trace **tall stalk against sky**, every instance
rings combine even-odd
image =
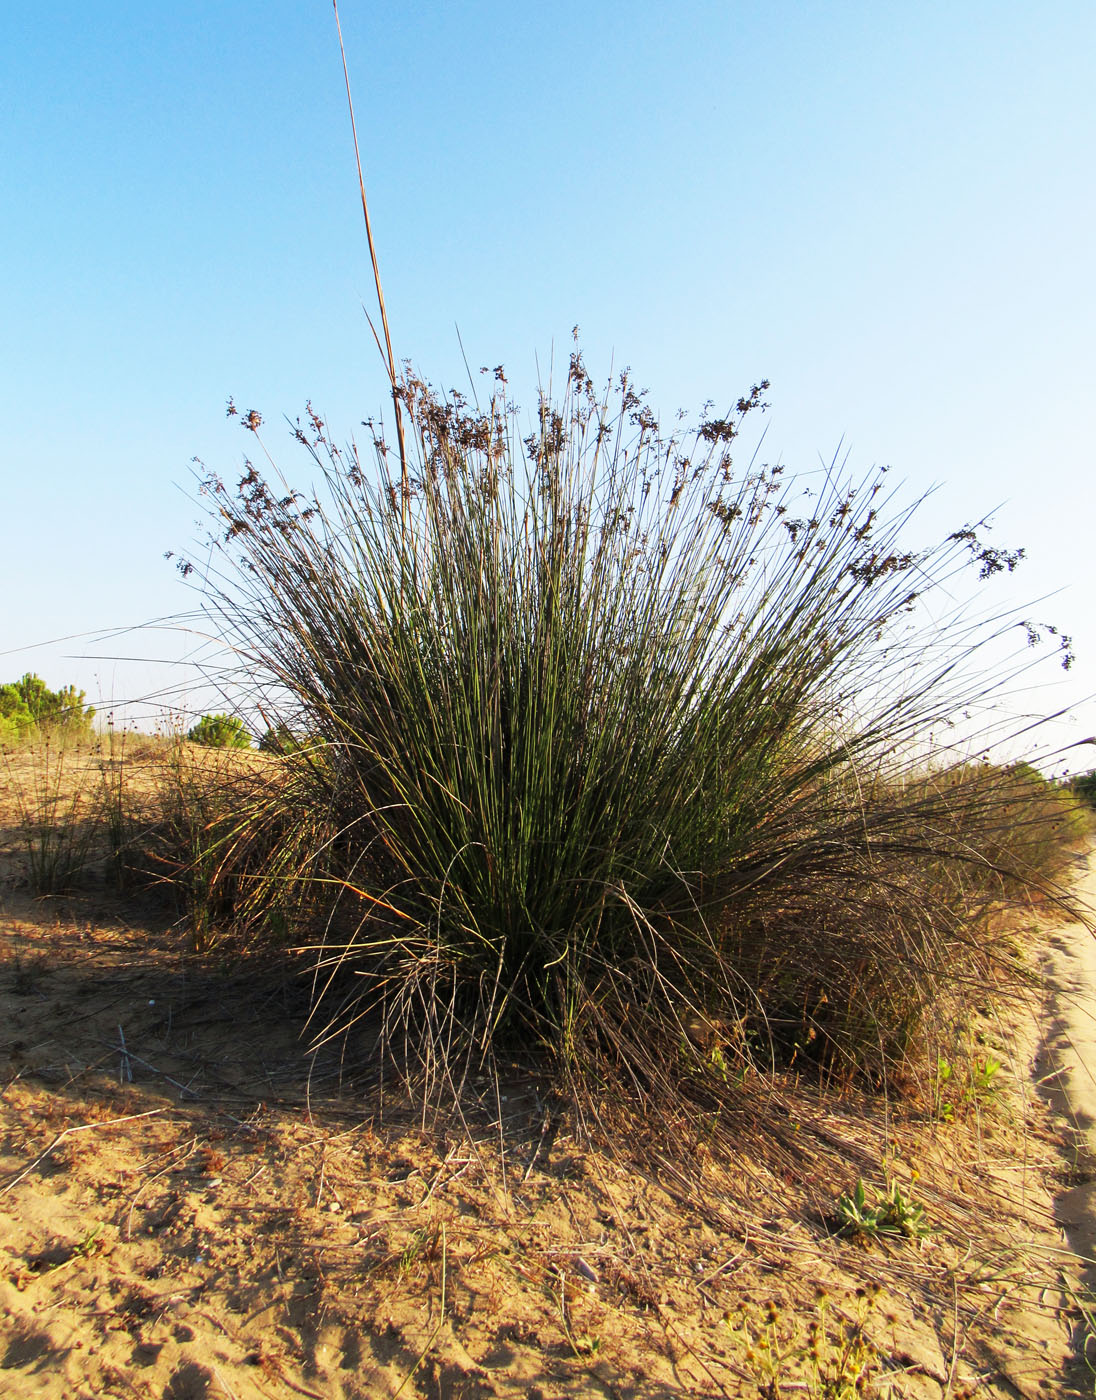
[[[383,291],[377,254],[374,241],[362,168],[354,109],[337,0],[333,0],[353,141],[362,209],[385,344],[382,354],[385,358],[390,381],[401,474],[401,493],[405,503],[409,497],[409,485],[402,410],[398,389],[399,383]],[[406,505],[403,518],[406,526]]]

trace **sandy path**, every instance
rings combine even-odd
[[[1036,1071],[1052,1108],[1072,1124],[1076,1184],[1056,1199],[1056,1213],[1072,1248],[1084,1261],[1090,1284],[1096,1280],[1096,936],[1091,925],[1096,918],[1096,849],[1083,856],[1076,893],[1088,911],[1089,923],[1072,922],[1055,929],[1048,940],[1045,973],[1051,990]]]

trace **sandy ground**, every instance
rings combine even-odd
[[[1046,944],[1045,970],[1050,989],[1043,1040],[1035,1075],[1054,1110],[1070,1126],[1065,1138],[1076,1184],[1057,1197],[1056,1210],[1072,1248],[1086,1261],[1087,1283],[1096,1285],[1096,937],[1083,923],[1068,923],[1052,929]],[[1091,853],[1080,863],[1078,893],[1089,908],[1096,911],[1096,853]]]
[[[862,1361],[869,1395],[921,1398],[1091,1396],[1083,1360],[1085,1263],[1096,1256],[1096,942],[1080,924],[1023,929],[1032,949],[1044,947],[1055,989],[1043,1014],[1005,1026],[990,1015],[977,1022],[977,1044],[1003,1064],[989,1092],[954,1091],[954,1114],[803,1098],[811,1129],[836,1143],[827,1177],[808,1184],[767,1178],[756,1162],[701,1160],[678,1166],[652,1142],[644,1162],[590,1150],[549,1122],[537,1083],[524,1079],[471,1103],[463,1121],[414,1115],[347,1046],[308,1055],[301,1035],[307,989],[284,971],[222,968],[183,956],[164,912],[93,889],[63,898],[31,899],[14,868],[0,889],[0,1395],[161,1400],[407,1397],[411,1400],[802,1396],[843,1400]],[[933,1231],[922,1245],[866,1243],[839,1233],[829,1205],[860,1176],[879,1181],[880,1165],[923,1202]],[[1081,877],[1096,905],[1096,864],[1088,857]]]

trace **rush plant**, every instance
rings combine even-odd
[[[497,369],[482,409],[409,375],[397,388],[408,432],[397,461],[376,426],[371,458],[335,445],[312,408],[293,432],[320,477],[309,498],[249,463],[235,490],[211,474],[202,484],[217,530],[200,586],[247,679],[249,701],[274,729],[312,737],[285,752],[296,809],[324,839],[315,856],[270,879],[305,880],[322,867],[328,907],[314,950],[333,1025],[369,1012],[401,1064],[451,1078],[458,1056],[548,1046],[566,1080],[722,1101],[742,1082],[733,1062],[809,1052],[830,1062],[890,1064],[906,1054],[945,983],[977,975],[994,952],[968,918],[986,886],[969,819],[994,799],[976,786],[964,815],[947,783],[912,778],[932,763],[925,736],[981,687],[964,664],[986,633],[939,619],[943,585],[972,560],[983,574],[1013,566],[1018,556],[984,547],[969,527],[924,550],[903,542],[911,520],[881,472],[854,483],[836,466],[807,491],[776,467],[734,461],[739,435],[765,405],[762,382],[727,412],[666,436],[627,375],[599,393],[576,351],[559,402],[543,393],[527,433]],[[948,882],[938,872],[950,863],[979,873]],[[243,425],[261,440],[262,417],[251,411]]]
[[[13,761],[8,762],[9,784],[17,794],[18,829],[25,859],[29,888],[37,895],[53,895],[67,892],[86,875],[95,834],[95,805],[90,796],[78,761],[74,761],[71,749],[48,729],[46,738],[22,751],[22,770],[17,779]]]

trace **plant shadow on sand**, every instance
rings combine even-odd
[[[1068,1394],[1071,1311],[1059,1271],[1067,1266],[1041,1179],[1060,1167],[1055,1125],[1004,1070],[1000,1099],[954,1121],[916,1121],[869,1098],[785,1092],[781,1104],[799,1109],[804,1165],[798,1180],[782,1180],[750,1154],[699,1153],[689,1167],[669,1143],[636,1135],[621,1151],[598,1149],[527,1068],[468,1085],[459,1112],[429,1113],[379,1074],[366,1031],[309,1055],[303,1031],[310,988],[287,964],[216,970],[180,952],[168,929],[126,926],[133,908],[98,896],[42,901],[12,891],[5,896],[0,997],[4,1072],[0,1216],[7,1282],[0,1285],[4,1374],[42,1394],[409,1396],[847,1394],[862,1370],[868,1393],[919,1396]],[[933,1231],[922,1245],[840,1234],[834,1201],[860,1177],[880,1181],[881,1166],[923,1203]]]

